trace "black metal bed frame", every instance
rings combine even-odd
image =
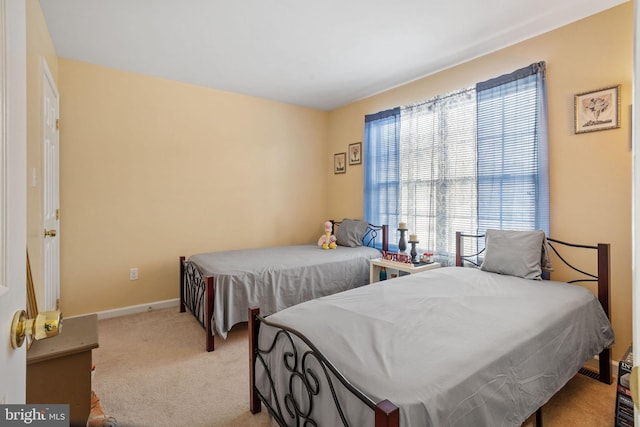
[[[249,308],[249,334],[250,388],[250,411],[255,414],[261,411],[261,407],[264,403],[273,419],[281,426],[318,426],[312,415],[314,397],[321,393],[320,387],[321,377],[328,386],[336,409],[343,426],[349,427],[340,401],[337,396],[336,387],[342,387],[353,395],[374,412],[374,427],[399,427],[400,419],[399,408],[387,399],[377,403],[353,386],[310,340],[301,333],[292,328],[272,322],[259,315],[259,307]],[[573,283],[589,281],[598,283],[598,298],[606,314],[610,319],[609,294],[610,272],[610,244],[600,244],[594,246],[580,245],[568,243],[555,239],[547,238],[549,245],[560,260],[572,269],[587,277],[569,281]],[[265,358],[272,353],[279,339],[287,340],[289,347],[284,353],[282,364],[289,373],[289,388],[284,398],[284,404],[280,405],[275,384]],[[598,276],[585,272],[573,266],[560,255],[553,244],[584,249],[597,250],[598,264]],[[583,367],[579,372],[608,384],[612,384],[610,349],[604,349],[599,356],[599,372],[595,372]],[[463,255],[463,238],[479,239],[485,236],[469,235],[458,232],[456,236],[456,266],[463,266],[466,261],[478,267],[478,257],[483,251],[470,255]],[[269,404],[269,399],[258,390],[255,384],[256,366],[261,366],[267,376],[269,384],[269,392],[275,396],[275,405]],[[258,344],[259,331],[261,323],[278,329],[271,343],[265,348],[260,348]],[[293,391],[294,383],[304,388],[305,402],[296,401]],[[536,410],[536,426],[542,427],[542,407]],[[315,361],[322,371],[320,375],[310,367],[310,360]]]
[[[184,256],[179,256],[180,272],[180,312],[185,312],[187,308],[194,316],[205,330],[206,336],[206,352],[214,351],[213,313],[215,289],[215,277],[203,275],[196,265],[187,261]],[[388,225],[370,225],[363,237],[363,245],[366,246],[374,247],[380,237],[382,241],[382,247],[385,251],[388,247]],[[332,220],[333,227],[339,226],[341,222]]]
[[[399,425],[399,408],[387,400],[375,402],[350,383],[310,340],[295,329],[269,321],[259,315],[259,308],[249,308],[250,357],[252,362],[250,366],[251,388],[250,402],[251,412],[255,414],[261,410],[261,402],[264,403],[273,419],[281,426],[320,426],[313,418],[314,396],[320,395],[322,382],[328,386],[337,413],[344,427],[350,426],[336,391],[336,387],[343,387],[374,412],[375,427],[394,427]],[[272,353],[279,339],[285,340],[288,347],[283,356],[282,364],[289,373],[288,391],[283,398],[285,413],[279,399],[275,398],[275,405],[270,404],[268,399],[254,386],[256,363],[260,363],[268,378],[270,392],[277,396],[275,384],[265,358]],[[278,329],[270,345],[266,348],[258,348],[258,331],[261,323]],[[305,402],[297,401],[294,389],[296,385],[303,388],[303,393],[306,397]],[[321,369],[320,374],[310,366],[314,362]],[[294,336],[298,342],[294,342]]]
[[[587,245],[570,243],[553,238],[547,237],[548,245],[562,263],[581,276],[575,279],[567,281],[567,283],[579,283],[588,282],[597,283],[597,297],[608,319],[611,319],[610,314],[610,244],[599,243],[595,245]],[[589,250],[597,252],[597,275],[585,271],[574,266],[564,257],[560,253],[556,246],[566,247]],[[599,367],[598,372],[586,367],[579,372],[606,384],[612,384],[611,350],[607,348],[600,353],[598,359]],[[484,252],[485,248],[471,255],[464,255],[463,239],[482,239],[485,235],[475,235],[456,232],[456,266],[463,266],[466,261],[479,268],[479,256]],[[543,272],[543,279],[549,279],[549,272]]]
[[[546,237],[547,244],[562,263],[583,276],[566,282],[568,283],[597,282],[597,297],[606,315],[610,320],[610,244],[585,245],[569,243],[557,239]],[[597,251],[597,275],[579,269],[566,260],[554,245]],[[607,347],[598,355],[598,371],[583,366],[578,372],[591,378],[609,385],[613,382],[611,364],[611,350]],[[479,256],[484,252],[485,248],[470,255],[463,255],[463,238],[478,239],[484,238],[485,234],[479,235],[466,234],[456,231],[456,266],[463,266],[466,261],[476,267],[480,267]],[[542,407],[536,411],[536,427],[542,427]],[[542,277],[547,280],[550,278],[549,272],[543,272]]]

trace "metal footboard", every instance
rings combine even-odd
[[[180,257],[180,312],[185,312],[187,308],[203,327],[206,332],[206,351],[214,351],[214,344],[212,319],[214,295],[214,281],[213,277],[203,276],[196,265],[185,260],[185,257]]]
[[[249,308],[250,365],[250,409],[253,414],[260,412],[262,403],[266,406],[272,418],[281,426],[319,426],[318,413],[334,410],[340,426],[348,427],[357,425],[350,422],[346,413],[347,407],[343,397],[345,393],[353,397],[352,401],[359,402],[369,408],[373,413],[374,427],[399,427],[399,408],[388,400],[376,403],[350,383],[310,340],[299,332],[291,328],[273,323],[260,316],[258,308]],[[279,365],[288,372],[288,386],[283,395],[279,393],[269,366],[271,361]],[[264,348],[258,346],[258,335],[261,323],[277,330],[270,344]],[[261,392],[256,386],[256,367],[263,370],[269,383],[267,391]],[[320,408],[319,399],[333,402],[332,408]],[[279,361],[275,349],[279,348],[278,343],[285,348]],[[265,395],[272,395],[271,400]]]

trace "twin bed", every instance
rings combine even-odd
[[[206,351],[214,351],[214,334],[226,339],[227,332],[236,324],[247,321],[248,307],[258,304],[264,314],[271,314],[293,305],[315,298],[366,285],[369,280],[369,259],[381,257],[381,252],[375,248],[376,244],[386,251],[388,234],[387,225],[375,226],[359,220],[346,219],[333,223],[338,245],[336,249],[323,250],[314,244],[214,252],[193,255],[187,259],[180,257],[180,312],[188,309],[206,330]]]
[[[545,238],[544,233],[500,232],[493,230],[486,237],[486,250],[470,259],[480,268],[460,268],[469,258],[462,255],[461,242],[484,236],[457,235],[457,267],[439,268],[311,300],[285,309],[264,318],[256,307],[249,309],[251,411],[256,414],[264,403],[273,420],[280,425],[343,426],[457,426],[480,425],[520,426],[534,412],[541,424],[541,407],[579,371],[611,384],[610,349],[614,339],[609,318],[609,245],[585,246]],[[552,259],[566,263],[580,275],[576,281],[596,281],[598,298],[588,288],[570,283],[541,279],[549,268],[550,251],[557,253]],[[592,274],[567,263],[565,250],[593,252],[598,274]],[[599,371],[585,371],[584,364],[599,353]],[[563,247],[563,257],[558,254],[557,247]]]

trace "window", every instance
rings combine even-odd
[[[478,114],[477,118],[478,168],[478,211],[479,231],[483,232],[487,229],[508,229],[527,230],[540,229],[549,232],[549,206],[548,155],[546,105],[545,75],[544,63],[537,63],[515,72],[477,85],[477,96]]]
[[[398,209],[399,200],[400,175],[399,154],[399,126],[400,108],[395,108],[365,117],[365,143],[363,149],[366,164],[364,172],[365,186],[365,193],[364,218],[375,224],[390,224],[390,241],[397,241],[399,237],[391,233],[392,229],[391,225],[400,223],[399,208]]]
[[[544,84],[544,63],[538,63],[506,75],[481,83],[472,88],[459,91],[414,105],[401,107],[365,117],[365,219],[372,223],[390,225],[390,245],[394,251],[399,237],[396,224],[406,221],[411,232],[418,235],[420,248],[433,250],[440,261],[452,260],[455,249],[455,232],[482,233],[488,228],[507,229],[542,229],[548,233],[549,223],[546,115],[546,96]]]

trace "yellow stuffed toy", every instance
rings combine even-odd
[[[322,247],[322,249],[334,249],[337,247],[336,242],[336,237],[331,234],[333,225],[330,221],[324,222],[325,233],[319,238],[318,242],[318,246]]]

